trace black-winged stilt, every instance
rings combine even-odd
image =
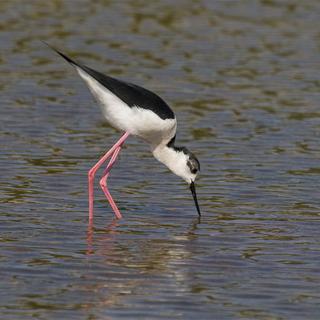
[[[151,151],[156,159],[168,167],[172,172],[181,177],[189,184],[191,190],[198,214],[201,215],[197,199],[194,181],[200,169],[200,164],[194,154],[184,147],[179,147],[175,146],[176,129],[177,123],[175,115],[171,109],[164,100],[154,93],[137,85],[119,80],[105,75],[71,59],[59,51],[49,46],[74,67],[87,85],[100,106],[103,114],[109,124],[120,131],[124,132],[120,139],[115,144],[88,172],[89,196],[89,220],[92,221],[93,217],[93,202],[94,198],[93,189],[94,178],[97,171],[110,156],[111,158],[100,180],[100,185],[112,208],[118,220],[122,217],[107,187],[107,179],[111,170],[126,139],[131,135],[138,136],[151,145]]]

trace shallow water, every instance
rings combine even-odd
[[[319,269],[319,189],[320,113],[319,109],[320,3],[316,1],[174,1],[47,1],[0,1],[1,80],[0,85],[0,206],[0,319],[231,319],[318,319],[320,314]],[[163,96],[176,112],[178,120],[178,142],[194,151],[201,161],[201,175],[197,181],[199,201],[204,215],[199,222],[188,187],[153,159],[148,148],[135,138],[128,139],[119,161],[112,172],[109,185],[125,219],[116,221],[96,182],[95,225],[88,229],[86,173],[89,168],[120,135],[103,122],[99,111],[84,84],[70,67],[38,40],[44,40],[91,66],[104,72],[145,86]]]

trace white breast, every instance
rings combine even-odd
[[[91,92],[97,101],[101,109],[104,116],[111,126],[119,130],[129,132],[134,135],[139,136],[153,145],[157,145],[163,141],[168,141],[175,135],[176,127],[176,119],[169,119],[163,120],[156,114],[150,110],[141,108],[138,106],[130,107],[122,100],[88,74],[76,66],[76,68],[79,74],[88,86]]]

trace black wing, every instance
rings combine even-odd
[[[67,61],[73,65],[80,68],[109,90],[128,105],[130,107],[138,107],[150,110],[157,114],[161,119],[174,119],[175,117],[174,113],[164,100],[154,93],[137,85],[116,79],[105,75],[73,60],[57,50],[49,46]]]

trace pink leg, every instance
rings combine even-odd
[[[110,173],[110,171],[114,164],[121,150],[121,146],[119,146],[115,151],[112,156],[110,161],[108,164],[100,181],[100,185],[112,208],[117,218],[120,219],[122,218],[121,214],[114,201],[107,187],[107,185],[106,181]]]
[[[103,173],[103,176],[107,175],[111,169],[111,168],[116,160],[117,157],[121,150],[123,144],[121,144],[114,152],[112,155],[112,156],[106,168]]]
[[[128,138],[129,134],[128,132],[125,132],[115,145],[91,168],[88,173],[88,181],[89,201],[89,222],[93,222],[93,211],[94,191],[93,184],[94,182],[94,178],[97,171],[106,160],[111,156],[112,156],[115,151],[119,146],[123,144],[126,139]]]

